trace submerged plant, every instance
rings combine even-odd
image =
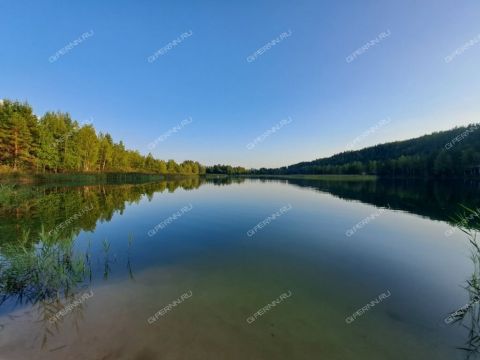
[[[111,271],[110,264],[109,249],[110,251],[110,243],[106,240],[108,239],[104,239],[102,243],[104,254],[104,279],[107,280],[110,272]]]
[[[469,296],[469,303],[460,309],[450,314],[445,321],[447,323],[458,323],[468,331],[468,339],[464,345],[458,348],[467,352],[466,359],[471,359],[480,355],[480,246],[478,237],[480,220],[480,212],[463,206],[464,212],[458,215],[455,218],[458,227],[467,235],[471,248],[471,260],[473,264],[473,271],[469,279],[467,279],[465,288]]]
[[[128,241],[127,260],[127,271],[128,269],[130,279],[134,280],[133,271],[132,272],[131,261],[131,249],[133,242],[133,235],[131,232],[129,235]]]
[[[15,298],[18,304],[34,304],[40,301],[49,301],[60,298],[66,298],[74,292],[79,283],[83,282],[86,274],[90,271],[88,259],[84,256],[74,254],[73,248],[74,244],[73,236],[59,240],[55,234],[47,234],[42,227],[39,237],[39,242],[34,245],[29,245],[29,232],[24,232],[22,237],[16,242],[2,245],[0,259],[0,306],[10,298]]]
[[[0,246],[0,306],[10,301],[17,305],[37,305],[38,320],[46,325],[41,344],[42,348],[46,346],[48,338],[54,335],[54,331],[58,332],[63,316],[59,317],[58,314],[65,310],[71,303],[78,303],[77,296],[81,288],[85,288],[92,280],[92,257],[90,252],[91,244],[89,240],[86,252],[75,251],[75,242],[73,234],[67,237],[60,237],[57,232],[47,232],[42,228],[38,236],[38,243],[31,244],[29,231],[24,231],[21,237],[15,241]],[[110,271],[110,243],[105,239],[102,243],[104,258],[104,278],[107,279]],[[75,308],[70,317],[76,328],[83,317],[82,313],[84,304],[80,303]],[[130,262],[130,254],[133,236],[129,240],[127,267],[129,271],[130,278],[134,279]],[[56,315],[57,321],[51,321]]]

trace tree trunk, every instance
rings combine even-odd
[[[13,169],[16,170],[17,170],[17,165],[18,147],[18,131],[14,131],[14,165]]]

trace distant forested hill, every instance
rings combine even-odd
[[[261,169],[252,171],[256,174],[370,174],[382,176],[431,177],[449,177],[480,176],[480,124],[472,124],[465,127],[460,127],[446,131],[438,132],[408,140],[382,144],[355,151],[348,151],[326,158],[319,159],[309,162],[303,162],[286,167],[274,169]]]

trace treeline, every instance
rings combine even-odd
[[[246,174],[250,171],[242,167],[233,167],[229,165],[223,165],[217,164],[219,165],[210,166],[206,168],[206,173],[209,174],[218,174],[235,175]]]
[[[197,162],[188,160],[179,164],[172,160],[165,161],[154,158],[150,152],[146,157],[135,151],[126,149],[122,141],[115,143],[109,133],[97,133],[93,125],[84,125],[80,126],[78,122],[72,119],[68,113],[56,112],[48,112],[39,118],[34,114],[30,105],[16,101],[0,100],[0,169],[10,171],[51,172],[55,173],[68,172],[136,172],[170,174],[205,174],[206,168]]]
[[[448,131],[436,132],[432,134],[409,140],[382,144],[356,151],[347,151],[328,158],[319,159],[309,162],[304,162],[281,168],[252,170],[253,174],[344,174],[368,174],[386,177],[453,177],[480,176],[480,124],[472,124],[465,127],[458,127]]]

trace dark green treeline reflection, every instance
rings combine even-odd
[[[94,232],[97,221],[110,221],[115,213],[121,214],[128,204],[138,203],[145,195],[150,201],[155,193],[172,192],[178,189],[193,190],[207,183],[218,185],[227,185],[246,181],[244,177],[187,177],[175,179],[145,183],[111,183],[79,186],[53,185],[46,184],[34,186],[20,185],[0,185],[0,245],[24,237],[28,231],[29,241],[35,241],[42,228],[47,232],[56,232],[59,237],[76,236],[81,230]],[[353,200],[377,206],[406,211],[411,213],[454,224],[453,219],[458,212],[461,204],[474,209],[480,207],[480,181],[435,182],[408,180],[346,181],[324,180],[290,179],[286,180],[261,178],[247,181],[273,182],[280,182],[328,193],[345,200]]]

